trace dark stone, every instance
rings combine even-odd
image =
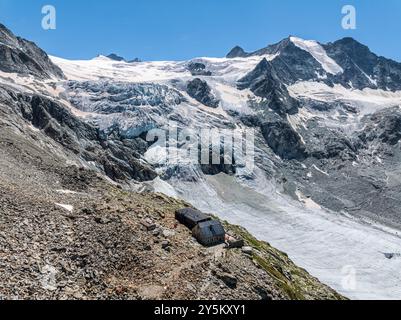
[[[97,163],[107,176],[116,181],[133,179],[141,181],[153,180],[157,175],[152,168],[140,160],[140,153],[144,151],[145,146],[139,138],[122,140],[118,136],[114,139],[104,140],[100,131],[95,127],[74,116],[71,112],[61,105],[44,97],[35,95],[31,96],[20,94],[14,97],[15,103],[22,115],[27,121],[31,122],[33,126],[41,130],[48,136],[63,146],[67,149],[80,156],[85,160]],[[138,146],[138,153],[131,148]]]
[[[377,88],[385,90],[401,90],[401,64],[392,60],[380,57],[370,51],[368,47],[360,43],[353,38],[347,37],[332,43],[327,44],[324,47],[328,55],[333,59],[344,69],[344,73],[340,74],[334,78],[334,82],[343,84],[345,87],[349,87],[350,82],[354,88],[360,89],[367,88]]]
[[[142,62],[142,60],[138,58],[134,58],[134,59],[128,61],[128,63],[137,63]]]
[[[226,58],[236,58],[240,57],[242,58],[247,56],[248,55],[241,47],[237,46],[236,46],[227,54]]]
[[[271,294],[264,288],[260,286],[257,286],[253,289],[255,289],[256,293],[260,296],[261,300],[269,301],[273,300]]]
[[[206,65],[202,63],[198,62],[190,62],[188,66],[188,70],[190,71],[193,76],[211,76],[212,74],[211,72],[206,70]]]
[[[255,115],[241,115],[240,118],[241,122],[245,125],[249,127],[255,128],[261,126],[261,120],[259,116]]]
[[[216,108],[218,107],[220,102],[214,97],[211,91],[211,89],[206,82],[198,78],[196,78],[188,83],[187,86],[187,93],[193,98],[204,105],[212,108]]]
[[[387,109],[376,113],[372,115],[367,116],[362,120],[365,125],[363,131],[358,133],[358,138],[365,144],[377,140],[383,143],[393,146],[397,144],[401,139],[401,113],[398,107]]]
[[[110,54],[106,57],[108,58],[115,61],[121,62],[126,61],[123,57],[116,55],[118,54],[113,53],[111,54]]]
[[[297,100],[291,97],[284,83],[279,78],[275,68],[272,63],[268,61],[264,58],[256,67],[255,69],[239,81],[238,84],[239,89],[244,89],[248,88],[257,96],[265,98],[265,107],[273,110],[279,114],[296,114],[300,106]]]
[[[223,281],[225,285],[231,289],[236,289],[238,284],[238,279],[231,275],[226,273],[222,274],[216,274],[216,277],[222,281]]]
[[[283,159],[290,160],[295,159],[299,160],[303,160],[306,158],[307,154],[304,146],[299,135],[295,132],[289,123],[284,121],[278,121],[272,122],[264,123],[261,128],[263,136],[270,147],[275,153]]]
[[[0,24],[0,70],[9,73],[16,73],[22,75],[31,75],[43,79],[47,79],[53,77],[64,79],[65,77],[63,73],[59,67],[52,63],[47,54],[34,43],[16,36],[9,30],[4,25]]]

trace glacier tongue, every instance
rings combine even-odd
[[[385,231],[372,225],[362,223],[342,215],[335,214],[309,206],[304,206],[275,192],[275,188],[267,183],[261,184],[258,189],[245,186],[238,182],[236,178],[222,174],[208,177],[202,182],[185,182],[176,180],[170,181],[181,198],[185,199],[203,211],[218,214],[221,218],[245,227],[257,237],[270,243],[277,248],[286,252],[295,263],[303,267],[312,274],[341,293],[350,298],[359,299],[397,299],[401,294],[401,288],[399,271],[401,267],[401,259],[386,259],[384,252],[398,252],[401,245],[401,239],[390,230]]]
[[[305,40],[295,37],[290,37],[290,39],[297,47],[310,53],[321,65],[326,72],[335,75],[339,74],[345,72],[333,59],[329,57],[324,49],[318,42],[310,40]]]

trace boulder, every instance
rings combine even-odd
[[[252,247],[248,246],[246,246],[242,248],[242,252],[247,255],[252,255],[254,251]]]

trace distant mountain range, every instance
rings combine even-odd
[[[125,58],[121,57],[116,54],[113,53],[106,56],[106,57],[112,60],[122,62],[124,61],[125,62],[131,63],[136,62],[140,62],[142,61],[138,58],[136,58],[132,60],[126,60]]]

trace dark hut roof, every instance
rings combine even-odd
[[[212,220],[210,221],[202,222],[198,224],[197,228],[202,235],[202,236],[207,237],[213,237],[222,235],[226,234],[224,228],[220,222],[216,220]]]
[[[204,221],[210,219],[210,217],[202,212],[201,211],[190,208],[185,208],[183,209],[177,210],[176,214],[183,216],[187,218],[189,218],[193,221]]]

